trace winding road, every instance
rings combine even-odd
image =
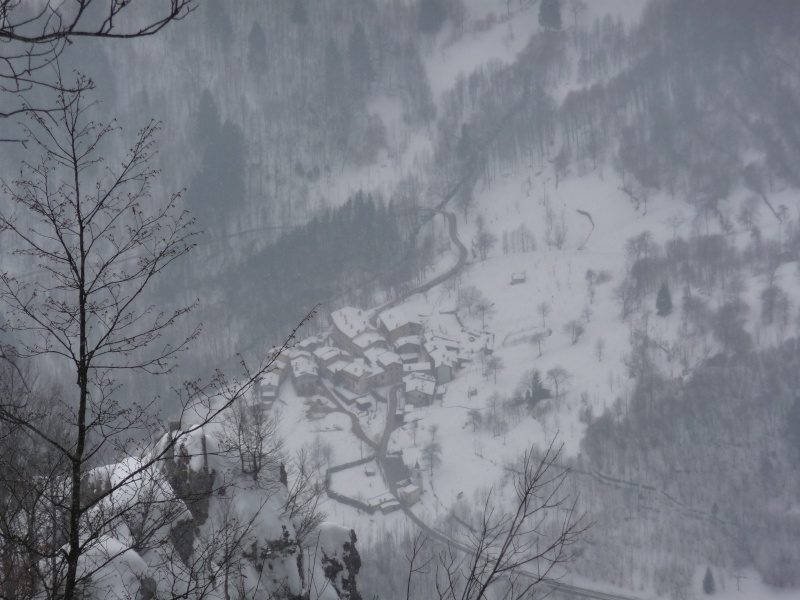
[[[322,384],[323,393],[337,407],[337,411],[350,416],[352,433],[376,452],[376,461],[390,491],[409,520],[413,522],[428,537],[436,540],[467,553],[472,553],[473,549],[433,529],[418,517],[399,497],[397,483],[386,476],[386,454],[392,433],[403,424],[395,418],[397,403],[397,394],[403,384],[397,384],[390,389],[387,405],[386,423],[380,439],[377,443],[364,432],[357,415],[346,409],[330,390]],[[380,312],[390,309],[415,294],[426,292],[452,277],[462,269],[468,259],[468,250],[458,237],[457,220],[454,213],[442,209],[448,198],[437,209],[421,209],[436,214],[441,214],[447,219],[450,238],[458,250],[459,256],[455,265],[444,273],[375,309],[368,320],[375,325]],[[641,600],[640,598],[616,594],[554,581],[544,581],[540,584],[551,592],[555,591],[578,598],[593,600]],[[537,576],[521,569],[516,571],[520,576],[534,578]]]
[[[376,325],[379,313],[389,309],[399,304],[415,294],[423,293],[444,282],[459,272],[465,264],[468,257],[468,251],[458,236],[457,221],[455,213],[445,211],[441,209],[427,208],[422,208],[418,211],[425,212],[429,212],[433,214],[441,214],[447,219],[449,233],[451,240],[458,250],[459,255],[455,265],[442,274],[422,284],[384,304],[376,308],[370,316],[369,320],[374,325]]]

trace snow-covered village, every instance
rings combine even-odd
[[[254,387],[252,392],[264,409],[271,410],[277,402],[280,410],[287,404],[280,397],[305,398],[306,417],[324,428],[327,415],[335,412],[358,420],[352,424],[358,433],[361,455],[346,472],[338,464],[333,472],[339,474],[326,483],[336,490],[335,478],[345,484],[338,486],[356,491],[356,498],[334,491],[336,499],[371,512],[380,509],[384,514],[400,507],[397,497],[409,506],[419,501],[424,487],[420,456],[410,465],[406,464],[401,448],[386,454],[394,428],[405,426],[407,414],[413,428],[420,428],[416,421],[425,419],[420,409],[429,409],[435,401],[444,402],[448,384],[456,378],[461,370],[473,363],[484,365],[493,353],[494,336],[488,332],[470,331],[461,324],[455,311],[447,314],[427,315],[416,313],[413,308],[399,307],[371,313],[352,307],[345,307],[331,313],[332,328],[330,332],[303,339],[286,352],[276,353],[272,368]],[[287,379],[291,381],[291,390],[286,386],[282,395],[281,386]],[[375,476],[380,471],[374,489],[371,481],[363,479]],[[363,445],[366,438],[369,453],[364,458]],[[349,449],[340,448],[337,454],[347,454]],[[384,456],[375,456],[378,449],[382,450]],[[396,488],[396,493],[390,493],[388,487]],[[377,442],[372,439],[376,434],[381,437]]]
[[[732,600],[800,600],[800,582],[800,3],[795,0],[50,0],[0,2],[0,574],[0,600]]]

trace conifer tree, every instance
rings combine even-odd
[[[206,146],[215,140],[219,134],[222,126],[219,110],[210,91],[206,89],[201,96],[197,113],[196,112],[195,137],[195,141],[202,146]]]
[[[540,26],[549,29],[556,30],[560,30],[562,26],[561,11],[560,0],[542,0],[538,17]]]
[[[364,27],[361,23],[357,23],[351,33],[348,43],[348,57],[351,70],[358,85],[367,88],[374,80],[376,75],[370,54],[369,46]]]
[[[715,584],[712,573],[709,566],[707,570],[703,580],[703,590],[705,594],[710,595],[715,592]]]
[[[189,188],[189,205],[199,224],[205,230],[222,229],[236,209],[241,207],[245,200],[245,157],[246,151],[244,135],[242,129],[228,120],[219,127],[218,135],[209,140],[204,150],[201,171],[195,175]]]
[[[419,9],[419,16],[418,20],[419,28],[422,33],[435,34],[442,28],[447,16],[447,12],[444,3],[440,0],[422,0]]]
[[[251,71],[257,74],[263,74],[267,67],[267,61],[266,38],[264,31],[258,22],[254,22],[252,26],[248,39],[248,66]]]
[[[292,23],[299,26],[304,26],[308,24],[308,17],[303,0],[293,0],[291,14],[290,18]]]
[[[785,419],[784,434],[788,442],[797,452],[800,456],[800,397],[796,397]]]
[[[672,312],[673,306],[670,293],[666,282],[663,282],[660,287],[657,295],[656,302],[657,314],[662,317],[668,315]]]
[[[225,52],[229,51],[232,45],[234,36],[233,31],[233,27],[225,5],[219,0],[212,0],[205,5],[206,27],[211,35],[218,41]]]
[[[324,76],[325,94],[326,102],[329,107],[338,107],[346,102],[347,93],[344,74],[344,66],[341,53],[337,44],[332,37],[327,44],[325,52],[325,67]]]

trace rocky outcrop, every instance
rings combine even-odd
[[[169,527],[169,540],[178,557],[187,565],[193,561],[198,540],[206,539],[211,531],[223,536],[225,524],[219,521],[221,503],[229,503],[238,520],[231,526],[239,529],[233,535],[241,545],[237,573],[250,571],[247,581],[260,583],[252,590],[254,598],[266,597],[305,600],[320,598],[328,599],[361,600],[356,580],[362,562],[356,546],[357,537],[353,530],[326,523],[320,527],[318,549],[303,550],[297,542],[292,522],[285,516],[280,493],[271,488],[272,499],[264,501],[259,494],[259,488],[247,486],[226,491],[215,482],[217,474],[229,472],[228,458],[218,454],[213,430],[187,432],[173,431],[163,440],[176,439],[175,447],[164,456],[162,470],[164,477],[178,499],[182,500],[188,511]],[[324,578],[326,583],[322,586],[312,584],[315,579],[318,583]],[[258,518],[248,513],[255,508],[259,513]],[[238,539],[244,525],[249,530]]]
[[[321,563],[325,577],[336,591],[340,599],[353,600],[362,600],[357,587],[357,575],[361,566],[361,559],[356,546],[357,538],[354,531],[331,524],[324,524],[321,529],[319,546],[322,556]]]
[[[199,452],[190,450],[192,439],[179,439],[175,445],[168,454],[163,464],[166,478],[178,499],[183,501],[191,513],[197,525],[202,525],[208,517],[209,499],[214,489],[215,471],[209,467],[209,461],[206,435],[202,432],[194,432],[199,444]]]

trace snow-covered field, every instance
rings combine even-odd
[[[392,434],[388,450],[403,450],[405,464],[423,463],[422,448],[433,439],[442,443],[441,464],[425,474],[423,499],[412,510],[429,523],[447,514],[459,498],[470,500],[495,485],[501,498],[503,467],[529,445],[544,448],[553,439],[564,446],[564,457],[579,457],[585,424],[580,415],[589,410],[596,416],[620,402],[623,408],[634,383],[624,363],[630,350],[630,325],[622,321],[614,290],[626,273],[626,240],[648,230],[657,244],[691,232],[693,208],[668,197],[652,197],[646,208],[636,209],[620,189],[621,181],[610,168],[579,177],[573,173],[556,186],[554,172],[523,169],[505,174],[488,189],[478,188],[468,224],[456,209],[461,240],[469,249],[475,240],[475,215],[483,217],[486,229],[499,239],[523,224],[536,236],[536,251],[504,254],[499,242],[482,261],[473,254],[458,277],[403,302],[409,313],[424,315],[426,328],[457,335],[462,328],[484,332],[493,339],[494,353],[503,362],[496,374],[485,372],[478,356],[448,384],[444,399],[424,408],[409,407],[404,425]],[[441,33],[425,58],[434,98],[440,98],[461,75],[492,60],[511,61],[538,27],[535,8],[528,8],[480,33],[473,28],[459,35],[451,27]],[[281,390],[284,419],[292,446],[312,443],[316,435],[334,444],[336,465],[363,457],[367,450],[350,432],[349,418],[337,412],[309,422],[302,402],[287,383]],[[505,415],[506,427],[473,431],[469,412],[504,412],[502,404],[513,396],[523,372],[538,368],[547,386],[547,371],[562,366],[571,376],[556,398],[544,401],[534,415],[525,410]],[[362,185],[375,190],[400,179],[430,147],[430,141],[419,134],[394,148],[403,154],[384,160],[364,173],[349,173],[332,186],[341,186],[343,197]],[[329,501],[326,506],[332,518],[369,538],[381,530],[409,527],[401,513],[369,515]],[[732,574],[718,574],[717,599],[800,598],[800,591],[775,591],[761,584],[754,572],[738,579]],[[337,473],[331,487],[368,499],[387,493],[379,478],[365,476],[364,466]],[[627,24],[637,20],[644,2],[633,0],[591,0],[582,21],[618,14]],[[679,339],[680,316],[657,317],[654,303],[645,325],[649,337],[667,344]],[[459,310],[460,324],[451,313],[457,308],[458,288],[476,286],[492,305],[491,315]],[[470,0],[467,4],[472,25],[492,11],[501,19],[505,13],[504,3]],[[398,109],[389,102],[376,102],[372,109],[382,115],[390,132],[400,130]],[[547,246],[547,210],[566,231],[560,248]],[[780,224],[763,208],[762,220],[764,235],[780,236]],[[779,274],[793,298],[800,297],[797,278],[787,269]],[[453,266],[453,254],[447,252],[433,267],[429,279]],[[385,411],[362,421],[371,436],[379,433]],[[575,342],[563,328],[569,321],[580,321],[586,331]],[[610,281],[596,285],[592,295],[586,278],[589,272],[610,274]],[[540,348],[526,340],[527,332],[550,331]],[[771,340],[787,334],[774,328],[755,332],[757,339]],[[679,376],[682,366],[665,358],[662,366],[670,375]],[[776,193],[772,204],[795,206],[794,198]],[[757,280],[746,285],[756,307]],[[745,195],[738,194],[726,209],[734,212]],[[525,282],[511,286],[513,273],[525,273]],[[575,579],[574,584],[603,588],[599,583]],[[544,302],[552,309],[544,317],[536,308]],[[731,238],[747,242],[746,232],[733,232]],[[703,571],[698,568],[694,589],[700,589]],[[673,301],[678,303],[680,290],[673,290]]]

